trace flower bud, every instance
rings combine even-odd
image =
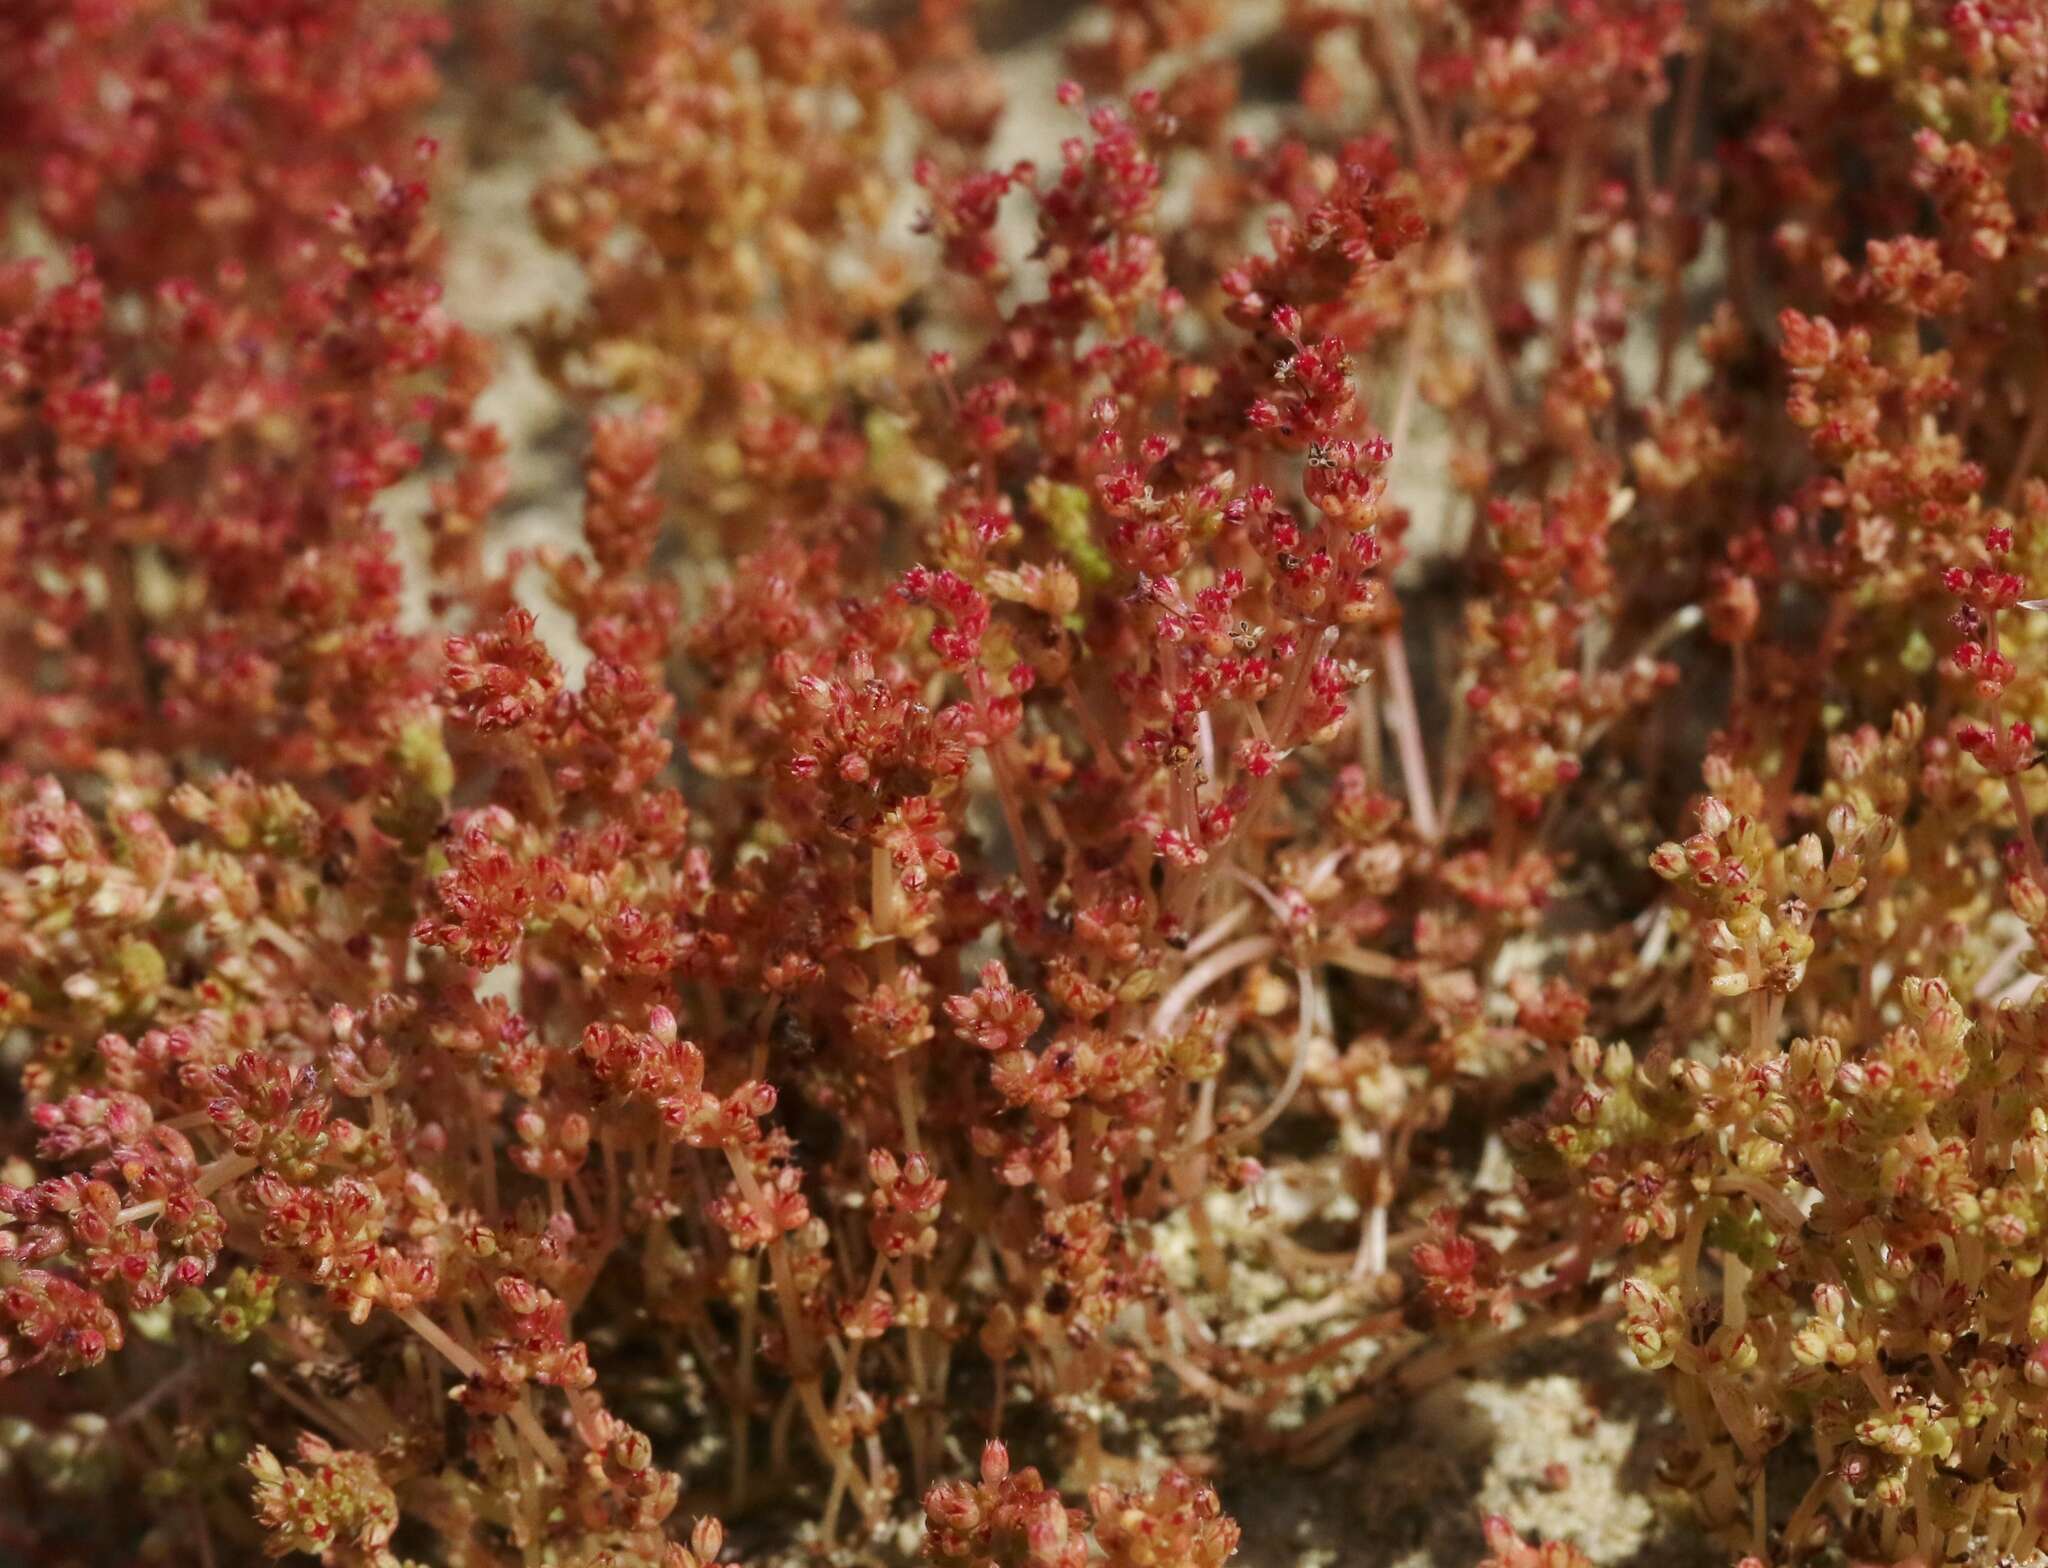
[[[2008,881],[2008,897],[2014,913],[2029,929],[2038,930],[2048,919],[2048,894],[2029,875],[2015,875]]]
[[[614,1440],[610,1448],[609,1457],[616,1468],[628,1474],[637,1474],[647,1468],[652,1459],[652,1444],[647,1435],[637,1430],[629,1429]]]
[[[1669,1068],[1671,1082],[1673,1087],[1692,1097],[1699,1097],[1710,1091],[1713,1081],[1712,1070],[1704,1063],[1688,1058],[1679,1058],[1672,1061]]]
[[[936,1529],[966,1534],[975,1530],[984,1518],[984,1511],[974,1488],[960,1480],[938,1483],[924,1497],[924,1508],[929,1526]]]
[[[1638,1365],[1645,1371],[1659,1370],[1673,1364],[1678,1346],[1676,1332],[1679,1316],[1675,1308],[1658,1288],[1641,1279],[1628,1279],[1621,1285],[1625,1314],[1623,1331]]]
[[[998,1440],[991,1440],[985,1444],[981,1458],[980,1469],[983,1483],[990,1487],[999,1487],[1010,1474],[1010,1461],[1006,1445]]]
[[[724,1544],[724,1528],[721,1521],[715,1517],[707,1516],[698,1520],[691,1530],[690,1546],[693,1553],[705,1564],[714,1563],[722,1552]]]
[[[2048,1342],[2048,1282],[2044,1282],[2035,1295],[2029,1309],[2027,1332],[2035,1339]]]
[[[1739,1329],[1730,1324],[1723,1324],[1712,1334],[1707,1347],[1707,1356],[1724,1370],[1733,1373],[1745,1372],[1754,1367],[1759,1358],[1755,1337],[1745,1328]]]
[[[1590,1035],[1582,1035],[1574,1040],[1570,1048],[1570,1058],[1573,1070],[1580,1079],[1590,1082],[1596,1078],[1602,1064],[1602,1052],[1598,1041]]]
[[[2028,1382],[2039,1388],[2048,1388],[2048,1338],[2038,1342],[2028,1354]]]
[[[1736,1151],[1736,1164],[1738,1169],[1747,1174],[1768,1177],[1778,1170],[1784,1157],[1783,1149],[1766,1135],[1744,1138]]]
[[[1861,819],[1854,806],[1846,802],[1841,802],[1830,808],[1826,818],[1826,826],[1829,837],[1838,849],[1849,843],[1857,833]]]
[[[1813,1321],[1801,1326],[1794,1334],[1790,1344],[1792,1358],[1803,1366],[1816,1367],[1826,1365],[1835,1336],[1834,1326],[1824,1322]]]
[[[1819,877],[1825,868],[1825,852],[1818,834],[1806,833],[1794,845],[1791,858],[1793,875],[1804,881],[1809,882]]]

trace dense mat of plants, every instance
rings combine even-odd
[[[1057,101],[1007,105],[999,15],[966,1],[10,0],[0,14],[0,1560],[40,1565],[253,1563],[267,1552],[377,1568],[694,1568],[738,1555],[975,1568],[1215,1568],[1241,1544],[1224,1500],[1354,1449],[1431,1388],[1531,1348],[1596,1333],[1652,1373],[1672,1412],[1658,1491],[1733,1563],[2037,1561],[2048,1525],[2048,913],[2036,728],[2048,714],[2048,20],[2037,0],[1110,0],[1060,17]],[[443,288],[442,220],[508,104],[538,98],[585,129],[533,197],[535,228],[583,278],[514,344],[487,342]],[[513,449],[488,409],[510,348],[551,381],[583,473],[544,545],[504,545]],[[1499,1568],[1586,1562],[1488,1521]],[[1035,163],[995,153],[1018,112],[1057,126]]]

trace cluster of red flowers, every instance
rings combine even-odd
[[[2034,814],[2047,698],[2048,15],[2035,0],[1422,0],[1367,6],[1108,0],[1071,17],[1058,101],[1012,105],[972,0],[12,0],[0,19],[0,1078],[0,1558],[56,1567],[307,1555],[338,1567],[699,1568],[747,1555],[970,1568],[1218,1568],[1240,1539],[1224,1508],[1267,1468],[1334,1458],[1423,1391],[1517,1349],[1590,1333],[1655,1374],[1672,1412],[1660,1492],[1734,1561],[2023,1562],[2048,1538],[2048,875]],[[509,94],[582,117],[579,164],[538,184],[533,222],[586,281],[512,345],[487,343],[443,294],[445,206]],[[502,347],[531,354],[587,456],[546,545],[502,548],[514,452],[485,413]],[[1568,1568],[1586,1557],[1487,1520],[1488,1563]],[[1037,162],[994,157],[1020,114],[1058,127]]]

